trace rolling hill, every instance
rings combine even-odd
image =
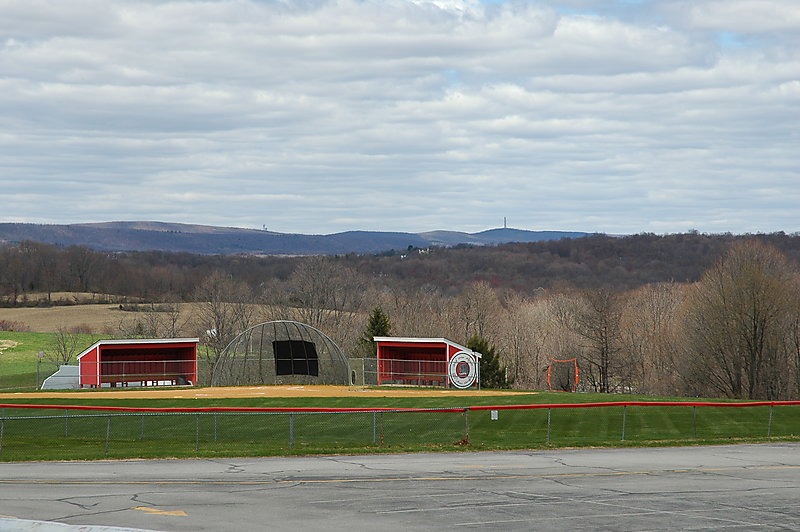
[[[435,246],[450,247],[463,244],[484,246],[515,242],[535,242],[588,236],[581,232],[537,231],[503,228],[473,233],[442,231],[419,233],[364,231],[352,231],[323,235],[289,234],[254,229],[140,221],[57,225],[0,223],[0,242],[13,243],[31,241],[60,246],[83,246],[102,251],[164,251],[211,255],[231,255],[235,254],[268,255],[371,254],[394,250]]]

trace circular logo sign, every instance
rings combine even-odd
[[[474,356],[464,351],[460,351],[451,358],[448,367],[448,375],[451,383],[454,387],[462,389],[468,388],[475,383],[477,376],[477,364]]]

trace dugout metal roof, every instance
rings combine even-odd
[[[413,343],[438,344],[443,343],[460,351],[464,351],[473,354],[479,358],[482,358],[482,354],[478,352],[444,338],[430,338],[408,337],[376,337],[378,336],[372,338],[375,342],[388,343]]]
[[[97,341],[77,356],[78,360],[95,348],[104,345],[118,345],[141,344],[145,345],[150,344],[164,344],[187,343],[199,343],[200,339],[198,338],[173,338],[169,339],[105,339]]]

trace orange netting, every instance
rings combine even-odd
[[[579,369],[576,358],[561,360],[551,358],[548,366],[547,375],[547,382],[549,391],[573,391],[577,390],[579,379]],[[556,376],[554,384],[553,371],[553,364],[570,364],[573,366],[566,371],[562,371]]]

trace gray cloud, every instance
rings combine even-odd
[[[323,233],[354,229],[422,231],[436,229],[478,230],[499,225],[505,215],[515,227],[609,232],[746,231],[799,230],[795,212],[800,193],[797,116],[800,109],[800,8],[794,0],[658,0],[614,3],[596,0],[481,3],[477,0],[428,2],[407,0],[273,1],[0,0],[0,181],[3,185],[4,221],[60,223],[144,219],[269,228],[277,231]]]

